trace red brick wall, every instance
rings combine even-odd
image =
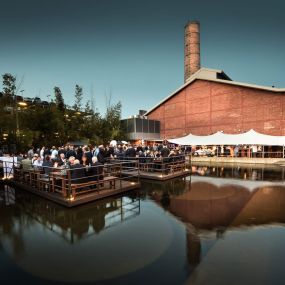
[[[253,129],[261,133],[275,135],[285,135],[285,92],[279,93],[214,82],[201,80],[196,80],[152,112],[148,116],[149,119],[161,120],[161,138],[171,138],[183,136],[190,133],[198,135],[206,135],[221,131],[225,133],[239,133]]]

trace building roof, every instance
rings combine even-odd
[[[266,91],[277,92],[275,93],[281,92],[285,92],[285,88],[278,88],[258,85],[233,81],[221,70],[205,68],[201,68],[195,73],[191,76],[189,78],[180,88],[176,90],[160,102],[145,113],[146,117],[148,115],[162,104],[169,100],[179,92],[192,83],[196,80],[203,80],[227,84],[244,87],[257,89]]]

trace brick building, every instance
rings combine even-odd
[[[275,88],[237,82],[230,79],[223,71],[204,68],[200,68],[200,63],[199,46],[199,24],[196,22],[191,22],[185,26],[185,84],[151,109],[146,114],[149,119],[160,121],[160,130],[162,139],[166,139],[184,136],[190,133],[197,135],[208,135],[220,131],[233,134],[242,133],[251,129],[261,133],[273,135],[285,135],[285,89]],[[191,44],[191,38],[195,39],[195,43]],[[190,34],[194,31],[194,37]],[[194,66],[191,62],[195,62]]]

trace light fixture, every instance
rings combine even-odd
[[[72,201],[74,201],[75,197],[74,199],[74,196],[71,195],[68,199],[67,197],[67,200]]]
[[[16,103],[20,106],[24,106],[23,107],[27,106],[27,103],[25,102],[18,102]]]

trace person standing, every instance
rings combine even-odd
[[[125,154],[127,158],[128,157],[130,159],[134,159],[136,156],[136,151],[133,145],[132,145],[126,150]]]
[[[97,156],[98,162],[102,164],[104,164],[106,161],[106,157],[105,150],[103,145],[100,145],[99,148],[99,152]]]
[[[58,157],[60,157],[61,153],[64,153],[64,156],[66,154],[66,150],[65,150],[64,146],[61,146],[58,151]]]
[[[36,158],[33,162],[33,164],[32,164],[34,168],[38,169],[42,167],[43,160],[42,159],[40,156],[36,156]]]
[[[27,155],[30,160],[33,158],[34,154],[34,150],[33,146],[28,150]]]
[[[252,145],[251,148],[252,153],[252,157],[257,157],[257,146],[256,145]]]
[[[76,157],[76,153],[74,149],[74,146],[70,145],[69,148],[66,153],[66,158],[68,159],[73,156],[74,157]]]
[[[52,148],[51,155],[51,159],[56,159],[58,156],[58,151],[54,145]]]
[[[65,155],[62,151],[62,154],[61,152],[57,160],[58,164],[58,166],[61,166],[66,164],[67,162],[66,157],[65,159]]]
[[[47,146],[44,150],[44,157],[51,154],[51,152],[49,148]]]
[[[89,161],[91,162],[89,163],[91,163],[93,155],[92,156],[92,152],[91,152],[89,147],[88,146],[84,146],[83,149],[83,155],[87,156]]]
[[[161,152],[161,156],[164,157],[168,157],[170,153],[169,147],[168,149],[166,145],[164,145],[160,152]]]
[[[237,144],[234,149],[234,157],[238,157],[239,155],[239,147]]]
[[[47,157],[46,155],[42,163],[42,166],[44,170],[45,174],[45,176],[49,176],[50,171],[51,172],[53,165],[53,161],[52,163],[51,158],[48,154]]]
[[[40,151],[40,156],[42,159],[43,161],[44,158],[45,146],[43,146]]]
[[[251,149],[248,145],[247,147],[247,157],[250,158],[251,156]]]

